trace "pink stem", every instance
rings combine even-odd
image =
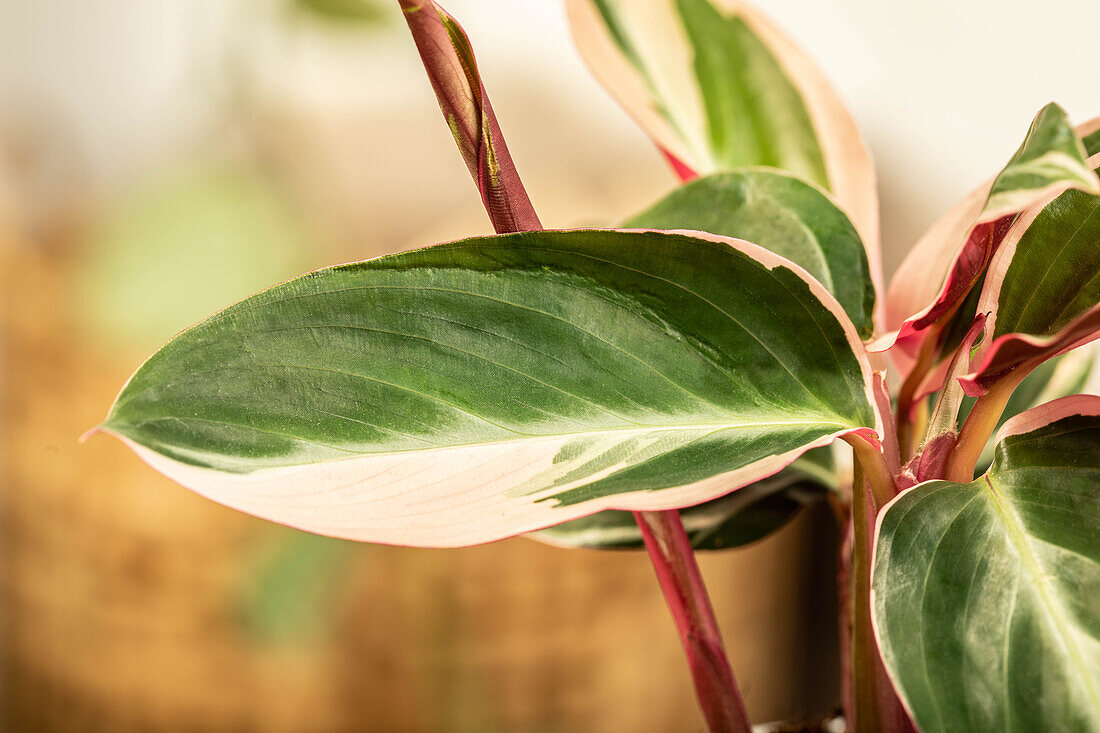
[[[711,733],[751,733],[751,725],[725,652],[718,625],[689,540],[676,510],[653,512],[633,512],[681,639],[690,667],[699,703]]]

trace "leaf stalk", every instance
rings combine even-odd
[[[678,511],[633,512],[675,623],[691,670],[697,697],[709,730],[713,733],[751,733],[751,724],[726,655],[719,628],[688,537],[685,531]]]
[[[995,430],[1013,392],[1026,375],[1026,370],[1020,369],[992,385],[986,393],[977,399],[959,434],[958,440],[947,464],[944,478],[957,483],[969,483],[974,480],[974,473],[977,462],[989,438]]]
[[[852,446],[856,459],[856,476],[853,488],[853,502],[858,504],[858,494],[864,479],[870,486],[873,499],[873,508],[875,512],[895,497],[897,493],[895,477],[888,467],[884,453],[858,434],[850,434],[842,438]]]

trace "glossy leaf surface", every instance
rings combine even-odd
[[[883,511],[878,530],[873,585],[873,610],[879,643],[890,674],[921,731],[1091,731],[1100,728],[1100,522],[1100,396],[1075,396],[1044,405],[1010,420],[1001,430],[994,464],[986,474],[969,485],[930,480],[903,493]]]
[[[865,252],[858,234],[848,218],[822,191],[799,179],[779,171],[764,169],[744,169],[708,176],[688,183],[677,189],[646,211],[628,220],[626,226],[650,229],[693,229],[746,240],[770,250],[802,266],[836,296],[862,337],[869,338],[874,330],[873,315],[875,293]]]
[[[692,506],[774,473],[807,450],[877,423],[869,391],[870,372],[856,332],[833,297],[795,265],[749,243],[664,233],[581,230],[517,234],[468,240],[310,273],[237,304],[177,337],[133,375],[103,427],[125,439],[154,467],[192,489],[237,508],[310,531],[377,542],[438,546],[482,543],[608,509],[654,510]]]

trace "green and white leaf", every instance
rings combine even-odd
[[[659,232],[578,230],[523,233],[467,240],[310,273],[236,304],[177,337],[147,361],[124,388],[102,428],[123,438],[149,464],[191,489],[239,509],[309,531],[374,542],[431,546],[476,544],[538,529],[606,509],[657,510],[696,505],[776,472],[803,453],[853,431],[877,427],[866,357],[854,328],[832,296],[798,266],[743,241]]]
[[[829,190],[861,234],[876,283],[879,277],[878,209],[874,167],[868,150],[844,104],[810,57],[758,10],[738,0],[566,0],[575,43],[592,72],[663,151],[683,179],[749,166],[766,166],[785,170]]]
[[[1090,156],[1077,133],[1070,127],[1064,110],[1056,104],[1052,103],[1045,106],[1034,119],[1025,139],[1008,164],[998,175],[993,183],[979,219],[989,221],[1003,215],[1020,211],[1035,202],[1043,193],[1073,189],[1100,194],[1100,187],[1092,168],[1085,161]]]
[[[993,338],[1010,333],[1044,335],[1055,332],[1100,301],[1100,196],[1070,189],[1031,217],[1023,217],[1009,234],[997,260],[992,264],[978,309],[991,312]]]
[[[823,191],[784,172],[767,169],[742,169],[712,175],[690,182],[675,190],[648,210],[630,219],[625,226],[652,229],[692,229],[750,241],[795,262],[820,281],[840,302],[864,339],[872,336],[875,292],[863,243],[850,220]]]
[[[695,550],[720,550],[737,548],[762,539],[786,525],[806,505],[822,500],[830,490],[837,490],[831,446],[808,451],[777,474],[753,483],[717,499],[680,510],[682,522]],[[609,510],[541,530],[530,535],[534,539],[550,544],[570,548],[607,549],[644,549],[644,544],[640,530],[632,512]]]
[[[888,671],[920,731],[1100,731],[1100,525],[1100,396],[1074,396],[1041,406],[1006,423],[1000,434],[995,461],[989,471],[971,484],[929,481],[906,491],[884,509],[877,532],[872,601],[877,637]]]
[[[698,174],[757,165],[786,169],[827,188],[829,181],[822,153],[805,102],[778,60],[739,12],[724,12],[707,0],[669,0],[659,3],[625,3],[620,0],[587,0],[571,4],[575,25],[594,11],[603,31],[644,87],[647,99],[629,99],[628,108],[643,104],[659,117],[668,132],[656,141]]]
[[[775,169],[751,168],[714,174],[684,184],[644,212],[624,222],[627,227],[668,230],[691,229],[751,241],[802,266],[836,296],[864,339],[873,332],[874,291],[862,242],[848,218],[823,191],[800,179]],[[738,547],[757,540],[787,524],[807,502],[819,500],[834,483],[832,449],[824,448],[808,452],[776,475],[730,495],[680,512],[695,549],[721,549]],[[643,548],[640,531],[630,512],[605,511],[534,533],[532,538],[561,546],[616,549]]]

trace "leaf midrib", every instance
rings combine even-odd
[[[104,428],[122,433],[125,427],[138,429],[145,424],[167,420],[201,422],[237,427],[287,438],[320,447],[358,454],[349,457],[405,454],[457,448],[475,448],[554,439],[574,439],[586,436],[594,437],[619,434],[662,432],[718,431],[732,429],[777,426],[781,427],[802,426],[836,427],[845,430],[855,429],[851,425],[826,421],[767,421],[734,423],[728,422],[659,425],[541,434],[515,433],[520,437],[478,442],[434,445],[429,447],[397,450],[364,451],[321,443],[301,436],[269,430],[245,424],[199,417],[164,416],[140,421],[115,424],[105,423]],[[154,449],[134,436],[128,437],[152,449]],[[221,454],[216,454],[221,458],[228,457]],[[307,464],[285,464],[290,466]]]

